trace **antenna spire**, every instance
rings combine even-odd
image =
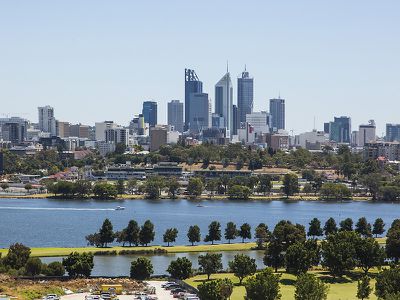
[[[245,63],[245,69],[244,67],[245,73],[247,71],[247,67]]]
[[[227,59],[227,74],[229,71],[229,64]]]

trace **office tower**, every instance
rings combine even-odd
[[[386,124],[386,141],[389,142],[400,141],[400,124],[392,124],[388,123],[390,124]]]
[[[96,122],[95,125],[95,137],[96,141],[104,141],[106,140],[105,131],[106,129],[115,128],[118,126],[112,121],[105,121],[103,122]]]
[[[26,141],[27,139],[28,120],[17,117],[12,117],[10,118],[0,118],[0,140],[9,141],[14,144],[20,143]]]
[[[70,131],[71,124],[68,122],[57,121],[56,123],[57,131],[57,136],[61,138],[66,138],[71,136],[71,129]]]
[[[191,93],[189,99],[189,104],[191,108],[188,121],[189,127],[189,131],[193,133],[200,133],[204,129],[210,127],[210,105],[207,93]]]
[[[367,124],[363,124],[359,126],[358,137],[357,145],[360,147],[364,147],[366,143],[372,142],[376,141],[376,127],[375,122],[374,120],[370,120]]]
[[[54,108],[50,106],[46,106],[42,107],[38,107],[39,123],[39,129],[43,132],[50,133],[51,136],[55,136],[57,135],[56,124],[56,120],[54,116]]]
[[[88,125],[76,124],[70,126],[70,135],[71,137],[86,138],[88,139],[89,137],[89,127]]]
[[[156,126],[151,128],[150,131],[150,151],[154,151],[158,150],[161,146],[167,144],[168,136],[168,130],[167,126],[158,125]]]
[[[215,113],[219,114],[223,116],[225,121],[225,127],[227,130],[227,137],[230,137],[233,132],[234,132],[233,127],[234,129],[233,122],[233,88],[229,72],[227,72],[218,82],[215,86]]]
[[[168,125],[174,126],[174,130],[176,131],[183,132],[184,121],[183,118],[183,103],[182,103],[178,100],[172,100],[172,101],[168,103]]]
[[[239,123],[243,123],[246,122],[246,115],[253,113],[253,103],[254,101],[253,96],[254,84],[254,79],[249,77],[249,72],[247,72],[245,67],[244,73],[243,71],[240,78],[239,76],[237,83],[238,83],[237,90],[237,104],[239,112]]]
[[[324,125],[324,133],[325,133],[329,134],[330,126],[330,122],[325,122]]]
[[[270,110],[269,112],[271,116],[271,123],[272,127],[271,129],[274,133],[281,129],[285,129],[285,100],[280,98],[278,98],[270,99]]]
[[[145,133],[145,124],[143,114],[139,114],[138,116],[134,117],[130,123],[129,128],[130,134],[144,135]]]
[[[202,84],[194,70],[190,69],[185,69],[185,122],[184,130],[188,130],[189,126],[190,114],[191,105],[190,107],[190,95],[193,93],[202,93],[203,91],[203,84]]]
[[[268,121],[269,114],[266,112],[252,112],[254,113],[246,114],[246,123],[250,124],[256,133],[259,134],[267,133],[271,130],[269,130]]]
[[[211,126],[214,128],[222,129],[225,128],[224,125],[225,124],[224,117],[219,114],[215,113],[214,112],[211,116],[212,124]]]
[[[145,101],[144,103],[143,101],[143,106],[142,115],[143,113],[145,123],[148,123],[151,128],[157,124],[157,102],[151,101]]]
[[[239,110],[237,105],[233,105],[233,130],[231,134],[233,135],[237,135],[238,133],[238,129],[240,128],[239,115]]]
[[[339,143],[351,143],[351,121],[350,117],[343,116],[341,117],[334,117],[334,121],[330,122],[329,131],[329,136],[330,140]]]
[[[128,147],[129,141],[129,130],[122,127],[116,127],[114,128],[109,128],[105,130],[105,141],[106,143],[123,144]]]

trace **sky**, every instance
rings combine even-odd
[[[254,107],[256,111],[268,110],[268,99],[280,96],[286,100],[286,128],[296,134],[314,129],[323,129],[323,123],[341,115],[351,116],[353,129],[373,118],[377,124],[377,134],[381,135],[385,129],[385,123],[400,123],[400,1],[344,0],[328,1],[312,0],[292,1],[214,1],[205,0],[199,1],[138,1],[66,0],[62,1],[0,0],[0,116],[21,116],[37,123],[37,106],[53,105],[57,120],[88,124],[111,119],[122,125],[127,125],[134,115],[141,113],[142,101],[152,99],[159,103],[159,123],[165,123],[167,102],[173,99],[184,100],[184,68],[194,68],[214,104],[214,84],[225,74],[227,60],[236,90],[236,79],[246,66],[254,80]]]

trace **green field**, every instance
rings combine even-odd
[[[339,282],[332,282],[332,278],[325,272],[319,271],[310,272],[323,279],[329,285],[328,300],[349,300],[356,299],[357,287],[357,281],[353,281],[349,278],[345,278]],[[283,272],[280,281],[280,285],[282,297],[282,300],[290,300],[294,299],[294,293],[295,289],[294,285],[296,281],[296,276]],[[213,274],[210,279],[223,278],[230,278],[236,285],[230,300],[243,300],[245,295],[245,290],[244,286],[238,286],[239,281],[232,273],[226,273],[222,274]],[[206,275],[199,275],[186,280],[185,281],[189,284],[196,287],[207,278]],[[373,300],[377,299],[373,292],[369,299]],[[374,287],[375,281],[371,279],[371,286]]]
[[[31,248],[31,256],[42,257],[48,256],[49,257],[64,256],[68,255],[72,252],[77,252],[81,253],[84,252],[111,251],[117,251],[117,253],[122,250],[144,251],[157,249],[161,249],[165,250],[169,253],[178,253],[201,252],[231,251],[241,251],[250,250],[255,247],[256,247],[256,243],[234,243],[230,244],[202,245],[189,246],[184,245],[167,247],[165,246],[159,246],[137,247],[126,247],[118,246],[106,248],[87,247],[65,248]],[[3,257],[8,253],[8,249],[0,249],[0,253],[1,253]]]

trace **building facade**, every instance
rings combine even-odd
[[[279,130],[284,130],[285,128],[285,101],[284,99],[276,98],[278,99],[273,98],[275,99],[270,99],[270,104],[269,108],[270,108],[269,112],[271,116],[271,129],[273,132],[277,132]]]
[[[230,75],[228,71],[217,83],[215,86],[215,113],[219,114],[224,117],[225,124],[225,128],[227,128],[227,137],[230,137],[234,131],[233,118],[233,88]]]
[[[17,117],[12,117],[10,118],[0,118],[0,140],[7,141],[11,142],[11,144],[16,144],[21,143],[27,140],[28,120]]]
[[[38,122],[39,128],[39,130],[50,134],[50,136],[55,136],[57,135],[56,124],[56,120],[54,116],[54,108],[50,106],[46,106],[42,107],[38,107],[38,113],[39,119],[38,117],[39,123]]]
[[[245,70],[238,79],[237,82],[238,86],[237,87],[237,102],[239,117],[239,123],[243,123],[246,122],[246,115],[253,113],[254,95],[254,79],[249,77],[249,73],[245,68]]]
[[[255,133],[260,134],[268,133],[270,130],[269,131],[268,120],[268,113],[266,112],[252,112],[254,113],[246,114],[246,117],[245,121],[252,126],[253,130],[254,128]]]
[[[168,136],[168,127],[166,126],[155,126],[150,129],[150,151],[157,151],[160,147],[161,146],[167,144]]]
[[[174,126],[174,130],[182,133],[183,131],[184,124],[183,113],[184,115],[183,108],[184,110],[183,104],[178,100],[172,100],[172,101],[168,103],[168,113],[167,117],[168,121],[168,125],[173,126]]]
[[[105,130],[105,141],[106,143],[123,144],[128,147],[129,141],[129,130],[121,127],[117,127],[115,128],[110,128]]]
[[[340,117],[334,117],[334,121],[330,122],[329,129],[329,136],[330,140],[339,143],[346,143],[350,144],[351,142],[351,117],[342,116]]]
[[[106,140],[105,131],[108,129],[116,128],[118,126],[112,121],[106,121],[102,122],[96,122],[95,125],[95,137],[96,141],[104,141]]]
[[[370,120],[368,124],[363,124],[359,126],[358,137],[358,141],[357,146],[362,147],[367,143],[376,141],[376,125],[374,121]]]
[[[145,123],[148,123],[150,127],[154,127],[157,123],[157,102],[153,101],[147,101],[143,102],[143,108],[142,112],[144,119]]]
[[[400,141],[400,124],[392,124],[388,123],[390,124],[386,124],[386,141],[390,142],[399,141]]]
[[[184,103],[185,109],[185,120],[184,122],[185,126],[184,130],[189,130],[190,114],[191,107],[190,104],[190,95],[194,93],[203,93],[203,84],[199,79],[197,75],[194,70],[190,69],[185,69],[185,99]]]
[[[207,93],[191,93],[190,96],[189,103],[191,108],[190,110],[188,126],[189,124],[189,131],[193,133],[200,133],[204,129],[210,127],[210,105]]]

